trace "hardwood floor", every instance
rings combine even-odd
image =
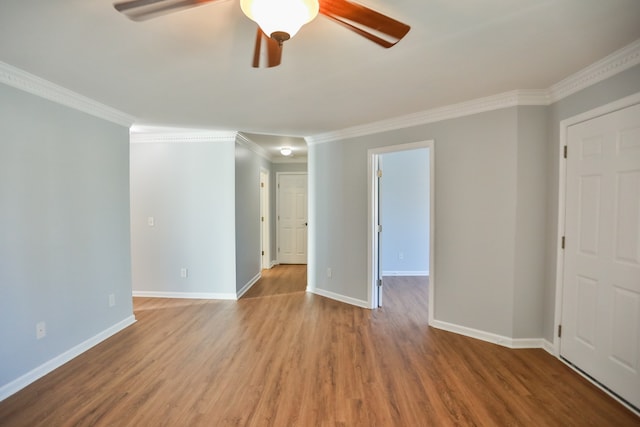
[[[240,301],[211,301],[135,298],[137,323],[0,403],[0,426],[423,426],[475,425],[482,426],[639,426],[640,419],[542,350],[512,350],[427,327],[427,285],[419,280],[401,279],[387,281],[385,307],[374,311],[354,307],[303,292],[304,285],[263,286],[276,277],[301,277],[284,265],[273,270]]]
[[[255,298],[305,292],[307,285],[307,265],[295,265],[280,265],[268,270],[262,270],[261,279],[248,291],[243,295],[243,299]]]

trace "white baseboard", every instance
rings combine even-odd
[[[558,357],[557,356],[555,349],[554,344],[545,339],[543,339],[543,346],[542,348],[550,354],[554,356],[554,357]]]
[[[341,302],[356,306],[369,309],[370,308],[367,302],[357,299],[338,294],[330,291],[314,288],[307,287],[307,291],[314,294],[328,298]]]
[[[5,399],[66,363],[103,341],[136,322],[136,318],[132,315],[108,328],[94,336],[75,346],[7,384],[0,387],[0,401]]]
[[[182,299],[196,299],[219,300],[236,300],[237,298],[236,294],[230,293],[203,293],[181,292],[167,292],[145,291],[133,291],[132,294],[135,297],[161,298]]]
[[[236,299],[240,299],[253,285],[255,285],[261,277],[261,273],[259,273],[251,279],[244,287],[237,292],[237,296]]]
[[[429,276],[429,272],[428,270],[426,271],[383,271],[382,273],[383,277],[387,276],[410,277],[408,276],[414,277]]]
[[[450,323],[437,320],[435,320],[429,325],[435,328],[451,332],[488,342],[500,345],[505,347],[514,349],[535,348],[545,348],[545,339],[539,338],[515,339],[487,332]]]
[[[272,260],[270,264],[270,267],[268,268],[272,268],[280,264],[279,263],[277,260]]]

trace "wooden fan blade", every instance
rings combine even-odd
[[[172,12],[198,6],[209,3],[214,2],[219,0],[130,0],[117,3],[114,3],[114,8],[125,15],[129,18],[135,21],[142,21]]]
[[[266,67],[271,68],[280,65],[282,54],[282,46],[275,40],[269,37],[258,27],[256,37],[256,42],[255,46],[252,66],[255,68],[259,68],[261,64],[260,63],[261,56],[260,55],[263,42],[266,43],[267,49],[267,62]]]
[[[386,48],[392,47],[406,35],[410,29],[408,25],[361,5],[353,3],[347,0],[320,0],[320,13],[368,39]],[[375,34],[376,32],[389,38],[384,38]]]

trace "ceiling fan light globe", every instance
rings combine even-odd
[[[317,16],[319,9],[319,5],[318,0],[241,0],[241,8],[245,15],[257,23],[265,34],[270,36],[275,33],[287,33],[291,38],[299,31],[302,26],[311,21]]]

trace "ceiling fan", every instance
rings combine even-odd
[[[410,29],[408,25],[359,4],[346,0],[240,0],[241,8],[245,15],[257,23],[258,27],[252,66],[258,68],[261,64],[261,49],[264,42],[267,50],[266,67],[277,67],[281,62],[283,43],[293,37],[301,27],[315,19],[319,13],[325,16],[386,49],[392,47],[406,35]],[[215,2],[221,0],[127,0],[113,4],[115,9],[135,21],[141,21],[179,10]]]

